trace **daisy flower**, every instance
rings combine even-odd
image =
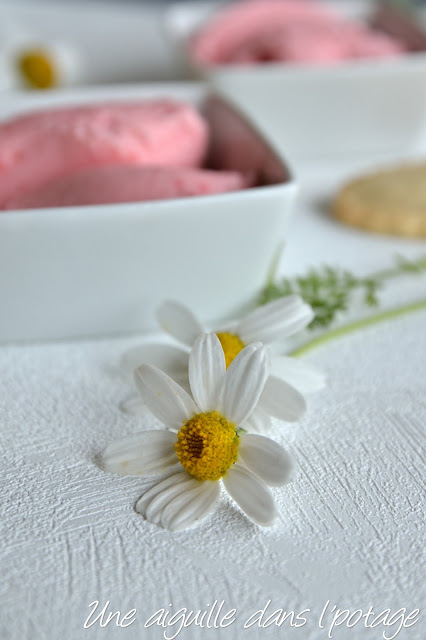
[[[82,66],[80,53],[77,48],[69,43],[53,40],[34,33],[21,24],[10,20],[0,25],[0,90],[33,89],[51,89],[76,84],[82,80]]]
[[[281,486],[289,481],[293,468],[292,458],[282,447],[264,436],[241,433],[238,427],[245,422],[255,408],[269,374],[269,353],[261,343],[254,343],[241,350],[227,370],[223,350],[217,335],[202,334],[196,339],[189,357],[189,380],[193,398],[179,385],[157,367],[145,364],[136,370],[135,377],[138,390],[149,409],[170,430],[154,430],[131,435],[109,445],[103,453],[103,469],[121,475],[136,475],[147,476],[168,473],[167,477],[145,493],[136,504],[136,510],[150,522],[174,531],[193,526],[213,510],[220,496],[220,480],[229,494],[251,520],[260,526],[270,526],[275,519],[277,512],[269,486]]]
[[[310,393],[321,389],[325,384],[324,376],[312,366],[299,359],[277,354],[277,343],[289,337],[308,326],[314,316],[312,308],[299,296],[291,295],[266,304],[248,313],[229,330],[220,330],[216,332],[224,353],[227,368],[246,345],[261,341],[273,350],[272,369],[256,408],[246,426],[251,431],[262,431],[268,423],[270,416],[289,422],[298,421],[306,409],[306,403],[302,394]],[[182,347],[164,344],[145,344],[131,350],[123,357],[123,364],[126,369],[133,370],[143,362],[149,362],[157,365],[176,379],[187,389],[188,383],[188,358],[189,350],[197,337],[204,330],[201,324],[189,308],[175,301],[167,301],[158,308],[157,315],[160,326],[183,345]],[[136,414],[144,411],[143,402],[133,397],[122,403],[122,409],[126,412]]]

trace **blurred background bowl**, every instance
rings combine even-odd
[[[211,66],[198,64],[189,58],[187,46],[190,35],[207,20],[222,4],[189,2],[172,5],[165,14],[165,30],[177,49],[189,72],[208,81],[236,104],[240,105],[297,167],[299,163],[316,163],[325,157],[376,152],[380,153],[405,152],[413,154],[426,152],[426,53],[407,53],[397,58],[352,60],[329,66],[298,65],[285,63],[271,63],[259,65],[225,65]],[[324,3],[347,17],[367,20],[373,4],[364,0],[347,1]]]

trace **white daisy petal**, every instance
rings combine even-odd
[[[322,372],[312,365],[298,358],[285,356],[275,356],[272,361],[272,375],[279,377],[297,389],[300,393],[313,393],[320,390],[325,387],[326,381],[325,376]]]
[[[163,509],[160,522],[163,527],[172,531],[179,531],[193,526],[212,512],[217,503],[220,493],[220,487],[218,482],[206,481],[202,482],[195,480],[196,484],[187,490],[174,497]]]
[[[306,410],[306,403],[304,397],[294,388],[283,380],[271,375],[265,385],[262,393],[259,399],[259,408],[275,418],[289,422],[294,422],[300,419]]]
[[[189,359],[189,377],[192,394],[197,405],[202,411],[210,411],[216,408],[219,388],[224,378],[226,371],[226,366],[224,353],[217,335],[213,333],[201,334],[194,343]]]
[[[279,341],[303,329],[312,321],[314,314],[311,307],[302,300],[301,296],[291,295],[273,301],[254,310],[241,320],[237,328],[237,333],[246,344],[256,341],[260,341],[266,343]]]
[[[122,412],[131,415],[143,415],[144,413],[149,411],[141,397],[138,395],[134,394],[121,402],[119,407]]]
[[[198,336],[202,333],[203,329],[197,319],[189,308],[180,303],[171,300],[163,303],[157,310],[157,319],[162,329],[170,334],[183,343],[191,347]]]
[[[245,467],[241,465],[236,464],[231,467],[223,478],[224,485],[229,494],[252,521],[262,526],[268,526],[272,524],[275,519],[277,514],[275,504],[271,493],[268,487],[258,478]]]
[[[187,490],[187,482],[194,480],[187,472],[182,470],[168,477],[155,485],[142,496],[135,505],[135,510],[143,515],[146,519],[154,524],[159,524],[161,516],[162,510],[173,497],[177,496],[181,492]]]
[[[144,514],[146,508],[153,498],[168,488],[168,487],[176,485],[186,480],[189,474],[185,471],[181,467],[179,471],[169,476],[156,484],[143,494],[136,504],[134,509],[138,512]]]
[[[176,482],[174,485],[162,490],[159,494],[154,497],[146,507],[144,516],[150,523],[163,526],[161,521],[164,511],[170,503],[175,501],[182,495],[186,495],[195,489],[195,483],[198,482],[187,473],[187,477],[178,484]]]
[[[167,374],[176,381],[187,375],[188,361],[189,353],[182,348],[166,344],[158,343],[146,343],[127,351],[123,356],[121,362],[122,368],[132,374],[136,368],[144,364],[150,364],[156,366]]]
[[[180,428],[184,422],[188,420],[198,412],[196,405],[185,390],[162,371],[151,365],[143,365],[135,371],[134,377],[137,388],[143,400],[151,412],[164,424],[168,427],[175,428]]]
[[[246,431],[250,433],[263,433],[268,430],[271,424],[271,417],[267,414],[257,405],[253,411],[248,418],[240,426]]]
[[[247,468],[269,486],[281,486],[290,481],[294,473],[295,463],[292,456],[282,447],[272,440],[260,435],[244,434],[240,437],[239,452],[239,457]]]
[[[259,398],[269,374],[269,354],[266,348],[260,343],[254,343],[244,348],[231,363],[224,378],[218,404],[219,411],[230,421],[237,425],[243,423],[250,415],[257,404]]]
[[[178,462],[174,446],[176,435],[167,431],[154,430],[133,434],[113,442],[105,449],[102,455],[102,466],[106,471],[122,475],[137,475],[148,476],[163,472]]]

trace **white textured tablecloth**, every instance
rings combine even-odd
[[[282,519],[272,530],[262,530],[251,524],[224,494],[217,512],[196,529],[174,535],[145,522],[133,509],[137,498],[154,482],[105,474],[96,464],[96,456],[111,440],[142,428],[137,418],[121,413],[117,405],[131,390],[118,365],[122,352],[139,341],[137,337],[61,344],[9,346],[0,348],[0,439],[2,486],[0,509],[1,551],[0,640],[161,639],[165,631],[171,638],[178,628],[143,625],[156,610],[204,609],[224,599],[223,612],[236,608],[236,620],[228,628],[208,630],[190,626],[176,637],[190,638],[326,640],[332,607],[380,611],[425,608],[424,505],[426,398],[426,312],[420,312],[338,340],[312,353],[309,358],[328,373],[328,389],[309,399],[309,410],[300,424],[278,427],[270,434],[293,452],[301,467],[294,483],[274,491]],[[341,227],[320,213],[317,202],[333,191],[344,170],[306,176],[307,190],[294,219],[285,261],[289,272],[302,272],[308,265],[323,262],[353,267],[360,273],[388,266],[397,250],[410,257],[426,251],[426,243],[373,236]],[[242,628],[248,617],[270,601],[269,615],[279,608],[297,613],[308,608],[306,625],[298,629],[289,625]],[[134,623],[119,629],[113,621],[103,628],[97,623],[84,630],[91,603],[98,600],[101,608],[110,600],[110,611],[138,609]],[[342,625],[331,636],[339,640],[377,640],[396,631],[396,626],[366,629],[361,622],[350,629]],[[388,302],[426,296],[425,278],[413,278],[386,291]],[[402,640],[423,640],[426,636],[426,608],[417,623],[396,635]],[[317,621],[328,599],[329,605],[322,630]]]

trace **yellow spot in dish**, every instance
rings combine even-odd
[[[18,69],[28,85],[35,89],[48,89],[58,86],[58,80],[57,73],[55,66],[50,54],[42,49],[30,49],[20,53],[17,58]]]

